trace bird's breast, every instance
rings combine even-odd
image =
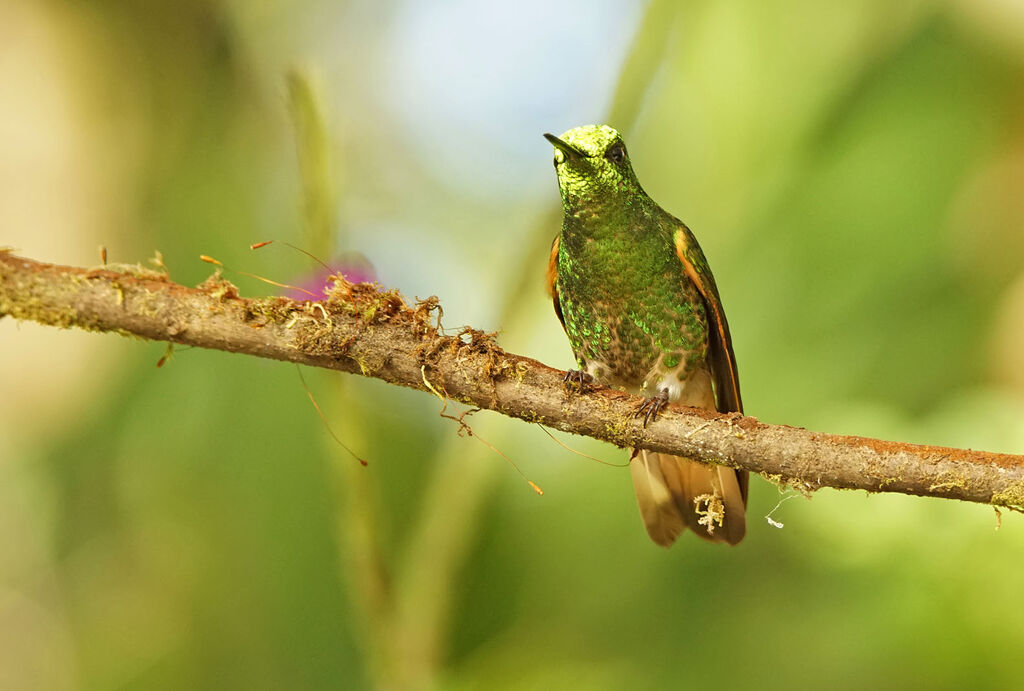
[[[707,326],[703,306],[696,288],[684,274],[670,247],[657,247],[657,243],[639,242],[635,235],[623,233],[614,237],[564,236],[558,264],[558,291],[567,333],[577,359],[600,382],[629,389],[638,389],[660,372],[671,373],[685,381],[704,360],[707,346]]]

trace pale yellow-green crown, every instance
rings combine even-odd
[[[589,156],[600,157],[615,143],[621,143],[621,137],[615,129],[606,125],[585,125],[568,130],[560,136],[562,140]]]

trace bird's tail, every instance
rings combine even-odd
[[[653,541],[668,548],[685,528],[689,527],[695,534],[707,540],[735,545],[744,538],[748,473],[723,466],[713,466],[680,457],[640,450],[631,461],[630,465],[633,482],[642,518],[648,533]]]

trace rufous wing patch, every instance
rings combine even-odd
[[[556,236],[553,242],[546,274],[546,286],[548,294],[552,299],[555,312],[564,329],[565,323],[560,304],[557,286],[557,274],[558,258],[560,243],[560,236]]]
[[[710,358],[719,399],[718,406],[720,412],[742,412],[742,408],[737,371],[728,325],[713,278],[696,265],[691,257],[690,235],[684,230],[680,229],[675,232],[674,239],[675,249],[684,271],[697,288],[703,299],[713,335],[709,340]]]

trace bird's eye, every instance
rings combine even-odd
[[[556,149],[554,155],[554,165],[556,168],[565,161],[565,154],[560,150]]]
[[[617,164],[622,163],[625,158],[625,152],[624,148],[621,144],[617,144],[609,149],[606,156],[609,160]]]

